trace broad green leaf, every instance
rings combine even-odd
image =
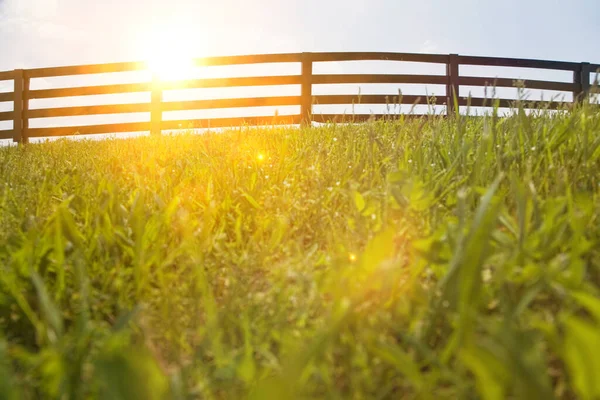
[[[36,271],[33,271],[31,278],[37,293],[38,300],[40,307],[42,316],[50,329],[48,338],[52,343],[62,336],[64,329],[62,316],[59,310],[47,292],[46,287],[42,279]]]
[[[102,351],[96,365],[97,376],[101,385],[99,398],[109,400],[160,400],[165,399],[168,392],[168,381],[155,361],[147,351],[130,347],[123,348],[119,346],[114,348],[107,348]]]
[[[395,367],[416,389],[420,390],[424,388],[424,381],[419,365],[415,362],[411,356],[398,346],[386,345],[380,345],[373,350],[381,359]]]
[[[460,360],[466,365],[476,378],[478,390],[484,400],[501,400],[505,398],[505,390],[506,378],[509,373],[505,370],[506,366],[504,365],[491,354],[483,349],[472,346],[468,346],[460,351]]]
[[[22,398],[16,386],[16,383],[13,377],[13,372],[10,366],[10,361],[7,354],[7,347],[6,342],[2,339],[0,339],[0,399],[11,400],[17,400]]]
[[[593,316],[598,324],[600,324],[600,299],[595,296],[585,292],[572,292],[571,295],[577,302],[588,310]]]
[[[562,320],[565,333],[563,348],[563,358],[566,364],[570,379],[579,398],[586,400],[592,400],[600,397],[600,358],[595,355],[600,354],[600,327],[596,324],[592,324],[576,317],[566,317]]]
[[[254,350],[252,345],[251,336],[251,331],[250,324],[246,315],[243,319],[244,341],[244,354],[242,360],[237,368],[237,373],[246,384],[250,384],[255,378],[256,374],[256,367],[254,359]]]
[[[392,227],[390,227],[376,235],[374,238],[369,241],[361,257],[362,264],[365,269],[370,269],[379,266],[380,264],[394,255],[395,249],[394,243],[395,231]]]
[[[366,203],[364,198],[361,193],[357,192],[359,191],[354,191],[353,195],[354,201],[354,203],[356,207],[359,212],[363,210],[365,207]]]
[[[262,209],[261,205],[256,201],[256,199],[249,194],[247,193],[242,193],[242,195],[254,208],[258,209]]]

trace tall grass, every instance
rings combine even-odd
[[[66,399],[382,398],[593,399],[600,397],[600,200],[600,112],[585,105],[570,113],[444,119],[439,117],[301,129],[283,128],[241,129],[218,133],[138,138],[95,142],[63,140],[0,150],[0,398],[17,399],[49,398]]]

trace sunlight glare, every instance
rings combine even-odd
[[[153,29],[145,45],[144,52],[148,68],[152,73],[157,75],[160,80],[167,81],[193,79],[196,67],[188,42],[193,36],[192,32],[180,27],[166,25],[156,29]]]

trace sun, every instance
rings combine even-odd
[[[166,25],[158,27],[152,30],[145,41],[144,49],[144,53],[148,69],[155,76],[162,81],[172,81],[192,79],[197,71],[197,67],[193,58],[189,41],[195,36],[190,31],[180,27]]]

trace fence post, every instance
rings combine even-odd
[[[575,69],[573,76],[574,89],[573,90],[573,103],[581,101],[585,101],[589,93],[590,89],[590,72],[591,74],[590,64],[587,62],[583,62]]]
[[[21,117],[22,125],[22,134],[21,132],[22,143],[25,144],[29,143],[29,119],[28,115],[29,107],[29,100],[30,82],[31,80],[28,75],[26,70],[24,73],[23,80],[22,109],[22,113]]]
[[[454,99],[458,100],[459,92],[459,58],[458,54],[449,54],[448,62],[446,65],[446,75],[447,79],[446,92],[447,115],[449,116],[453,114],[455,110],[455,106]]]
[[[153,73],[152,76],[151,108],[151,135],[160,135],[162,131],[161,127],[162,123],[162,107],[161,105],[163,96],[161,82],[160,78],[157,73]]]
[[[304,52],[306,53],[302,53],[302,65],[301,88],[301,101],[300,108],[301,124],[304,126],[310,126],[312,121],[312,75],[313,65],[311,53]]]
[[[13,74],[14,83],[13,94],[14,92],[13,115],[13,141],[21,144],[25,144],[29,142],[28,131],[28,122],[27,113],[29,105],[28,103],[30,80],[26,75],[23,69],[14,70],[14,76]]]

